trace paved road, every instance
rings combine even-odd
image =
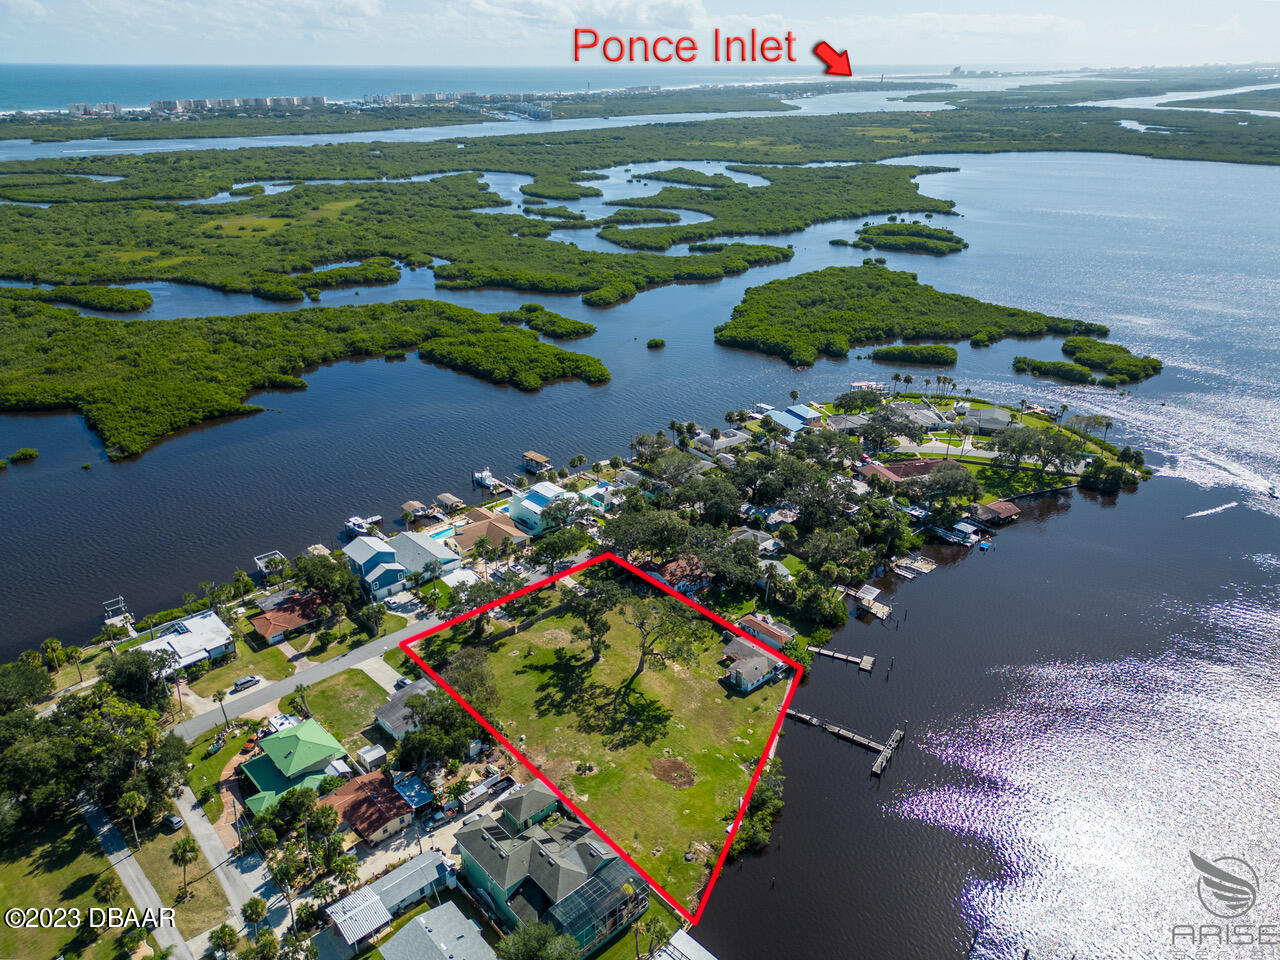
[[[94,801],[81,797],[77,801],[80,811],[97,837],[107,857],[138,908],[158,911],[164,904],[122,837],[101,806]],[[154,929],[155,939],[162,948],[172,947],[175,960],[194,960],[193,955],[176,926],[162,925]]]
[[[239,716],[290,694],[301,684],[313,684],[382,654],[395,647],[402,641],[442,622],[433,616],[411,623],[403,629],[366,643],[341,656],[328,661],[316,663],[287,678],[270,683],[261,683],[240,694],[229,694],[225,702],[229,716]],[[190,741],[223,723],[222,709],[216,708],[205,712],[174,726],[172,731]]]

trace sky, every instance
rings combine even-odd
[[[33,63],[190,64],[344,64],[562,66],[571,64],[572,30],[583,26],[606,34],[692,35],[705,50],[712,30],[794,33],[804,57],[818,40],[827,40],[862,64],[962,64],[969,68],[1012,66],[1131,66],[1270,61],[1280,56],[1280,0],[1230,0],[1227,4],[1165,0],[1075,0],[1069,3],[1032,0],[900,0],[887,4],[809,0],[446,0],[0,0],[0,61]]]

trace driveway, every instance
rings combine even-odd
[[[161,910],[162,901],[122,837],[100,804],[83,796],[77,799],[79,809],[100,843],[104,852],[138,909]],[[155,940],[163,948],[172,947],[175,960],[195,960],[192,953],[176,926],[162,925],[154,929]]]

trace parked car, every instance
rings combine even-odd
[[[410,678],[401,676],[394,683],[394,690],[400,690],[409,685],[413,682]]]
[[[233,686],[233,692],[240,692],[248,689],[263,681],[263,677],[259,675],[250,675],[237,679]]]
[[[165,814],[161,820],[166,829],[172,831],[176,831],[180,829],[185,825],[185,821],[179,816],[171,812]]]

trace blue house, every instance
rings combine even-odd
[[[386,543],[377,538],[362,536],[351,541],[344,552],[352,571],[361,582],[365,591],[373,601],[379,601],[402,589],[407,575],[407,570],[397,559],[395,551]]]
[[[786,408],[786,413],[791,416],[799,420],[807,426],[813,426],[821,423],[821,412],[800,403]]]
[[[528,490],[512,498],[509,505],[509,515],[514,523],[523,530],[535,535],[545,532],[548,528],[544,513],[547,507],[557,500],[573,497],[567,491],[555,484],[548,481],[542,481],[535,484]]]
[[[792,435],[798,434],[807,428],[807,424],[802,419],[784,411],[772,410],[765,415],[779,426],[786,429]]]

